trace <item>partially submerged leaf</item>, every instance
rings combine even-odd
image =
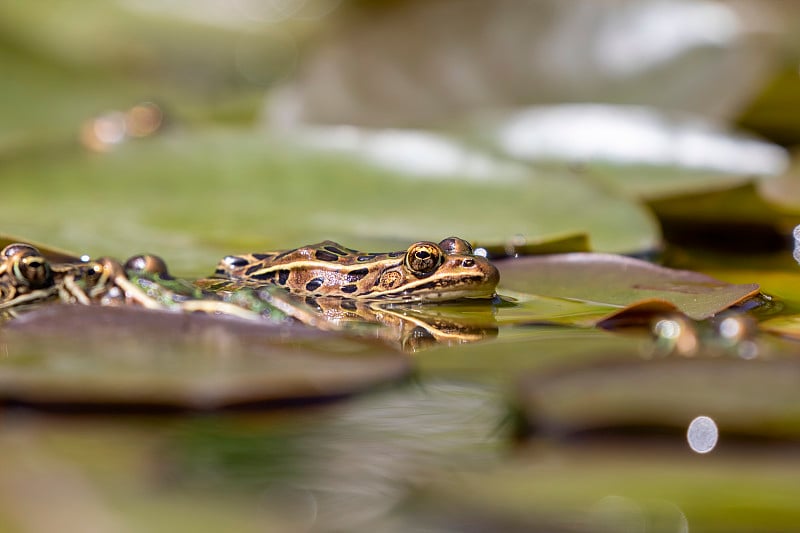
[[[707,318],[758,293],[758,284],[729,284],[699,273],[683,270],[674,270],[628,257],[606,254],[589,254],[575,253],[569,254],[511,259],[495,262],[501,274],[499,290],[501,294],[506,289],[535,295],[574,299],[620,306],[627,306],[654,299],[669,302],[693,319]]]
[[[374,385],[406,376],[410,370],[410,362],[405,356],[376,343],[325,333],[301,326],[268,324],[200,314],[179,314],[130,308],[52,306],[25,315],[9,323],[0,333],[0,347],[4,356],[0,361],[0,395],[3,399],[35,404],[71,404],[95,406],[148,405],[207,409],[234,405],[330,398],[351,394]]]

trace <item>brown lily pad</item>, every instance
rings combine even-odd
[[[647,301],[662,301],[673,305],[693,319],[704,319],[758,294],[759,288],[757,284],[732,284],[723,282],[697,272],[671,269],[628,257],[609,254],[572,253],[546,256],[502,260],[495,263],[501,274],[499,292],[507,290],[536,295],[580,300],[625,307]]]
[[[75,307],[57,305],[29,313],[9,323],[0,333],[0,399],[30,404],[62,404],[93,407],[128,405],[202,409],[241,405],[335,398],[351,394],[387,381],[403,378],[411,369],[410,359],[379,344],[323,332],[297,325],[277,324],[198,314],[183,314],[127,308]]]

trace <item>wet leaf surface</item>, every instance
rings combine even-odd
[[[599,302],[607,305],[626,306],[639,303],[646,300],[661,300],[672,304],[690,317],[696,319],[707,318],[758,293],[759,286],[753,283],[736,285],[723,282],[696,272],[669,269],[628,257],[602,254],[575,254],[532,257],[505,260],[496,262],[501,274],[499,293],[506,289],[533,295],[575,299],[590,302]]]
[[[340,397],[407,376],[410,370],[410,362],[404,355],[378,344],[326,333],[300,326],[278,325],[197,314],[182,314],[127,308],[76,307],[55,305],[26,315],[9,323],[1,331],[3,357],[0,363],[0,395],[6,400],[35,404],[91,406],[102,408],[124,405],[208,409],[234,405],[283,403]]]

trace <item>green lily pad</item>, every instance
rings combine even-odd
[[[795,359],[749,360],[729,358],[713,358],[687,359],[670,358],[653,360],[633,359],[603,361],[581,367],[572,365],[533,374],[523,380],[519,393],[519,403],[528,425],[534,432],[559,436],[597,430],[641,428],[657,428],[685,432],[690,421],[701,414],[712,418],[722,434],[769,438],[799,438],[800,434],[800,397],[795,378],[800,369],[800,363]]]
[[[378,384],[403,378],[410,370],[410,362],[405,356],[374,343],[328,334],[305,327],[255,322],[197,314],[179,314],[130,308],[77,307],[57,305],[23,315],[0,330],[3,354],[0,365],[0,395],[3,399],[35,404],[71,404],[106,407],[116,405],[162,406],[204,409],[235,405],[331,398],[351,394]]]
[[[696,272],[670,269],[628,257],[605,254],[576,254],[569,254],[511,259],[495,262],[501,274],[498,291],[502,294],[504,289],[541,296],[568,298],[623,307],[651,300],[660,300],[674,305],[682,312],[694,319],[704,319],[758,294],[759,286],[755,284],[729,284]]]
[[[4,230],[86,252],[91,256],[108,255],[123,257],[148,250],[163,256],[177,274],[208,275],[220,257],[233,252],[288,248],[329,238],[358,249],[379,249],[424,239],[438,240],[452,234],[486,244],[503,243],[520,237],[535,240],[577,231],[588,232],[594,249],[617,251],[646,250],[658,245],[658,229],[647,211],[628,200],[605,193],[575,177],[558,173],[510,174],[501,179],[462,180],[459,176],[417,175],[390,172],[346,156],[300,146],[250,132],[218,130],[204,133],[167,135],[122,146],[106,155],[71,153],[59,159],[43,158],[6,164],[3,169],[5,207],[0,222]],[[48,187],[48,207],[30,218],[30,206],[41,202],[40,187]],[[37,189],[30,188],[30,176],[37,176]]]

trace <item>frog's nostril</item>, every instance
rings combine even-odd
[[[462,266],[467,268],[472,267],[476,264],[475,263],[474,259],[464,259],[462,262]]]

